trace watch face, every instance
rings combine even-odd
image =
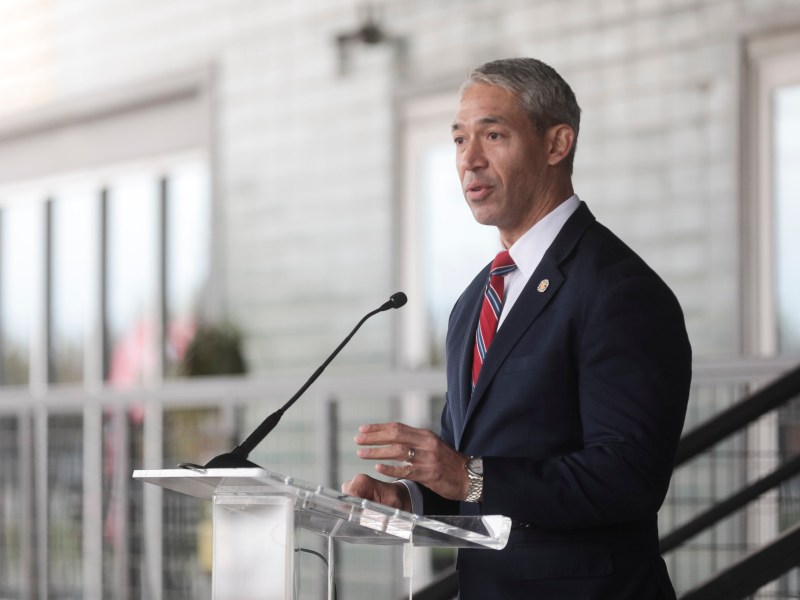
[[[483,462],[481,458],[473,458],[468,461],[467,466],[468,470],[478,475],[483,475]]]

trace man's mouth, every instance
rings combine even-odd
[[[475,201],[480,201],[491,191],[492,187],[484,183],[478,182],[472,182],[466,188],[465,195],[468,200]]]

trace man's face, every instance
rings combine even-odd
[[[456,163],[465,198],[476,220],[481,224],[497,226],[505,245],[511,245],[540,218],[547,188],[547,136],[539,134],[513,93],[499,87],[476,82],[463,93],[452,127],[453,138],[456,145]]]

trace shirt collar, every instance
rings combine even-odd
[[[580,200],[577,195],[573,195],[556,207],[520,237],[509,249],[510,254],[520,272],[527,278],[531,276],[541,260],[544,254],[553,242],[565,223],[580,205]]]

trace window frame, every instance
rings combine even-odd
[[[773,142],[772,130],[773,112],[772,93],[777,87],[800,83],[800,28],[796,28],[755,36],[745,42],[743,56],[743,94],[742,113],[743,129],[741,158],[742,270],[742,297],[743,349],[746,355],[761,356],[776,356],[779,351],[779,324],[777,310],[777,296],[776,257],[774,245]]]

